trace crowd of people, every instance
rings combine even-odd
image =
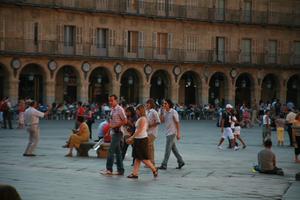
[[[79,148],[81,143],[89,141],[92,137],[92,124],[99,119],[103,121],[98,125],[97,134],[98,138],[95,141],[103,140],[110,143],[110,147],[107,159],[106,169],[100,172],[105,175],[124,175],[124,170],[123,161],[125,157],[128,147],[132,145],[133,171],[127,178],[138,178],[139,169],[142,161],[149,169],[150,168],[155,178],[158,174],[158,169],[166,171],[169,158],[171,151],[175,155],[178,164],[177,169],[181,169],[185,164],[181,155],[176,146],[176,139],[180,140],[181,136],[179,119],[202,119],[203,116],[213,113],[217,120],[217,124],[221,129],[221,138],[218,145],[218,149],[223,149],[222,145],[224,141],[228,140],[229,148],[236,150],[240,149],[239,141],[244,150],[247,146],[241,135],[242,128],[250,128],[257,124],[262,127],[262,144],[267,148],[263,153],[259,153],[258,160],[259,165],[255,167],[256,171],[279,174],[283,174],[282,170],[278,172],[275,161],[275,156],[271,151],[272,144],[271,137],[272,131],[276,131],[277,135],[277,142],[278,146],[284,146],[284,134],[286,129],[289,136],[289,145],[295,147],[295,162],[300,163],[299,157],[300,151],[300,115],[293,103],[281,104],[279,100],[275,99],[272,103],[268,102],[262,102],[250,109],[244,104],[235,107],[227,103],[224,109],[218,106],[205,105],[204,107],[192,105],[188,106],[184,106],[177,104],[175,106],[171,100],[164,100],[160,106],[153,98],[148,100],[145,105],[136,105],[119,102],[116,95],[111,95],[107,103],[100,105],[94,103],[90,104],[84,104],[81,102],[70,104],[58,104],[54,103],[50,106],[43,106],[30,99],[20,100],[17,106],[13,107],[10,101],[6,96],[0,103],[0,121],[4,129],[8,128],[13,130],[12,121],[16,113],[18,117],[18,128],[22,129],[26,127],[26,129],[29,134],[29,141],[23,156],[35,156],[34,152],[39,140],[39,119],[44,118],[50,120],[68,120],[75,119],[74,129],[72,133],[64,146],[69,149],[66,157],[73,157],[73,148]],[[155,166],[155,151],[154,145],[157,137],[158,127],[161,123],[166,123],[166,142],[164,158],[159,168]],[[115,159],[117,166],[117,172],[113,173],[113,166]],[[267,169],[263,168],[268,165],[260,163],[270,162]],[[272,165],[275,169],[270,169]]]

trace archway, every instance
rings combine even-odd
[[[196,73],[192,71],[187,71],[189,72],[185,72],[181,77],[179,83],[179,103],[183,103],[186,105],[195,105],[200,103],[201,89],[201,85],[199,77]]]
[[[168,72],[164,70],[158,70],[153,74],[151,78],[150,97],[159,102],[160,104],[163,99],[165,99],[171,96],[170,91],[170,78]]]
[[[300,106],[300,75],[292,75],[294,76],[290,77],[287,83],[287,103],[290,102],[294,104],[296,108],[299,108]]]
[[[19,99],[23,99],[28,98],[33,99],[41,103],[43,103],[45,94],[44,96],[45,88],[44,90],[45,80],[45,73],[40,65],[36,64],[32,63],[34,64],[29,64],[24,67],[20,73],[19,80]]]
[[[127,102],[128,103],[139,103],[140,98],[141,86],[141,80],[138,73],[135,69],[129,69],[123,73],[121,80],[121,85],[120,92],[121,100],[123,100]]]
[[[223,73],[219,72],[216,72],[211,78],[209,82],[209,104],[215,105],[216,106],[220,106],[224,107],[227,99],[228,93],[228,82],[226,77]]]
[[[279,81],[277,77],[273,74],[269,74],[265,76],[262,83],[261,98],[261,100],[265,102],[270,102],[271,104],[273,100],[279,98]]]
[[[61,103],[65,102],[70,103],[77,101],[77,97],[79,93],[78,90],[79,89],[77,85],[80,84],[80,80],[79,75],[75,67],[68,65],[66,65],[59,69],[57,73],[56,78],[55,94],[57,103]]]
[[[243,73],[237,78],[235,86],[236,86],[235,93],[235,105],[239,105],[245,104],[248,108],[251,107],[252,98],[254,93],[253,88],[254,88],[253,83],[254,83],[252,78],[251,75],[247,74],[248,73]]]
[[[2,99],[6,96],[8,96],[8,87],[9,85],[8,83],[9,79],[8,81],[9,76],[7,70],[4,65],[0,63],[0,99]]]
[[[99,105],[104,104],[102,103],[107,103],[108,101],[109,92],[111,91],[111,82],[112,78],[111,75],[108,70],[104,67],[99,67],[95,69],[94,69],[91,74],[89,78],[89,101],[95,103],[99,103]]]

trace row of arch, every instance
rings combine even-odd
[[[22,68],[19,74],[18,98],[24,98],[29,97],[44,102],[47,95],[45,91],[46,80],[48,76],[43,68],[37,64],[28,64]],[[70,65],[65,65],[58,70],[54,75],[55,85],[55,91],[54,98],[56,102],[62,102],[64,101],[71,102],[79,100],[80,94],[81,81],[83,77],[75,67]],[[89,83],[88,88],[88,101],[97,103],[107,102],[108,95],[112,93],[114,76],[108,68],[104,67],[98,67],[91,71],[87,78]],[[188,105],[202,103],[201,98],[203,90],[202,86],[203,82],[198,73],[191,70],[183,73],[178,79],[178,102]],[[129,68],[121,74],[119,81],[120,83],[120,96],[126,101],[130,103],[134,102],[137,103],[141,102],[143,98],[143,92],[145,85],[143,76],[136,68]],[[232,90],[230,83],[231,79],[221,72],[215,72],[208,80],[208,91],[206,94],[208,99],[207,103],[224,105],[228,101],[229,95],[229,90]],[[173,82],[172,77],[168,71],[163,69],[159,69],[153,73],[149,79],[149,97],[160,100],[171,97],[172,87]],[[245,103],[250,106],[253,101],[255,91],[256,80],[250,73],[241,73],[235,80],[235,100],[235,104]],[[279,77],[274,74],[267,74],[262,78],[260,86],[261,90],[261,100],[266,101],[270,101],[274,98],[279,98],[281,88]],[[300,74],[295,74],[288,78],[286,86],[286,99],[300,105]],[[0,66],[0,98],[5,95],[8,82],[8,76],[3,65]]]

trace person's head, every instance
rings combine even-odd
[[[300,112],[296,114],[295,120],[300,121]]]
[[[269,116],[270,114],[270,110],[266,110],[265,112],[266,113],[264,114]]]
[[[118,103],[118,97],[114,94],[112,95],[110,95],[109,99],[109,103],[111,107],[115,107]]]
[[[147,100],[146,105],[147,109],[154,109],[156,106],[155,101],[151,98]]]
[[[264,147],[269,148],[273,147],[272,146],[272,141],[270,139],[266,139],[264,142]]]
[[[80,124],[84,122],[84,117],[83,116],[79,116],[78,115],[77,120]]]
[[[168,110],[169,109],[173,108],[174,104],[173,103],[170,99],[166,99],[163,104],[163,107]]]
[[[146,111],[144,105],[141,104],[137,106],[136,109],[136,113],[139,117],[146,116]]]
[[[33,100],[31,102],[30,100],[29,106],[32,107],[36,108],[37,106],[37,102]]]
[[[135,110],[133,106],[130,106],[126,108],[125,111],[127,117],[131,117],[135,115],[136,114]]]
[[[79,100],[77,104],[79,107],[82,106],[82,102],[80,101]]]
[[[229,113],[233,108],[233,106],[231,104],[227,104],[226,107],[226,109]]]

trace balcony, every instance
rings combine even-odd
[[[191,50],[172,48],[139,47],[132,51],[129,52],[127,46],[120,45],[104,47],[100,45],[96,45],[89,43],[75,43],[71,45],[63,42],[45,40],[41,41],[28,40],[13,38],[0,38],[0,55],[15,55],[44,56],[69,57],[80,58],[84,57],[94,59],[104,59],[113,60],[117,59],[121,60],[152,61],[184,63],[209,64],[228,64],[252,66],[260,65],[266,65],[275,66],[279,65],[284,66],[300,65],[300,56],[292,54],[281,54],[271,55],[263,53],[256,53],[250,52],[246,54],[243,54],[239,51],[231,51],[217,52],[214,50]]]
[[[33,6],[49,8],[58,8],[74,10],[86,12],[97,12],[117,14],[131,15],[155,18],[180,19],[193,20],[199,21],[219,23],[242,24],[271,25],[294,27],[300,27],[300,14],[291,12],[289,13],[278,12],[260,11],[253,10],[249,11],[236,9],[223,9],[204,7],[194,7],[185,5],[169,4],[161,4],[157,2],[148,2],[136,0],[129,1],[121,0],[3,0],[0,2],[11,4]]]

